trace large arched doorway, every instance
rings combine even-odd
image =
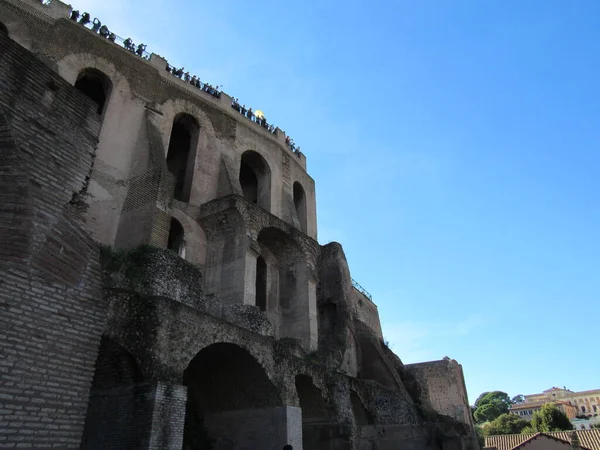
[[[87,450],[92,450],[108,448],[115,449],[143,448],[147,445],[148,435],[147,431],[151,428],[152,417],[148,402],[148,389],[144,388],[141,372],[135,360],[123,347],[106,337],[102,337],[99,354],[96,361],[94,375],[84,429],[81,448]]]
[[[306,233],[307,231],[307,208],[305,191],[299,182],[295,182],[293,185],[293,196],[295,211],[299,222],[300,230]]]
[[[5,24],[1,22],[0,23],[0,34],[3,34],[8,36],[8,30]]]
[[[97,106],[97,110],[98,114],[103,115],[106,110],[112,88],[112,83],[107,75],[97,69],[87,68],[80,72],[74,86],[93,101]]]
[[[183,379],[188,391],[184,435],[184,449],[197,449],[226,448],[230,445],[234,448],[275,448],[271,421],[284,412],[278,391],[262,367],[248,351],[236,345],[227,343],[219,343],[208,346],[198,353],[192,360],[184,373]],[[277,442],[280,448],[286,443]],[[281,424],[285,426],[285,419]]]
[[[249,202],[255,204],[270,212],[271,178],[271,171],[266,161],[261,155],[254,151],[246,151],[242,156],[240,165],[239,180],[244,197]]]
[[[174,199],[186,202],[188,202],[190,197],[199,133],[199,126],[197,120],[192,116],[188,114],[179,114],[174,118],[169,144],[167,155],[167,165],[168,169],[173,175],[175,179],[174,195]]]

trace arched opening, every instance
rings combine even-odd
[[[175,178],[174,199],[181,201],[188,202],[190,197],[199,132],[199,125],[195,118],[188,114],[179,114],[174,118],[169,144],[167,155],[167,164],[168,170],[172,173]]]
[[[356,425],[361,426],[372,425],[374,422],[373,418],[371,414],[364,406],[361,400],[355,392],[351,391],[350,397],[351,403]]]
[[[168,244],[167,248],[173,251],[183,258],[185,258],[185,236],[184,229],[180,222],[176,218],[171,218],[170,225],[168,240]]]
[[[277,390],[261,366],[251,354],[237,345],[225,343],[217,343],[207,347],[197,354],[184,372],[183,380],[188,393],[184,431],[184,449],[228,448],[229,444],[233,448],[270,448],[273,430],[270,424],[275,417],[281,403]]]
[[[267,307],[267,266],[265,260],[262,256],[258,256],[256,263],[256,282],[255,286],[256,304],[261,311],[266,311]]]
[[[302,413],[302,438],[303,448],[314,450],[329,450],[335,448],[348,448],[343,445],[345,441],[349,436],[344,436],[343,430],[336,424],[335,417],[332,409],[323,396],[320,390],[315,385],[311,377],[304,375],[297,375],[295,379],[295,385]]]
[[[244,198],[249,202],[257,205],[270,212],[271,177],[270,169],[267,163],[261,155],[254,151],[246,151],[242,156],[240,166],[239,180]]]
[[[148,403],[148,390],[143,383],[141,372],[134,358],[120,345],[103,336],[95,366],[95,370],[86,417],[81,449],[116,448],[141,448],[147,445],[147,431],[151,425],[152,419]]]
[[[1,22],[0,23],[0,34],[3,34],[8,36],[8,30],[5,24]]]
[[[102,115],[105,112],[112,88],[112,84],[108,76],[96,69],[88,68],[80,72],[75,83],[75,88],[81,91],[85,95],[97,104],[97,112]]]
[[[307,212],[306,197],[305,192],[303,188],[300,183],[296,182],[293,185],[293,197],[296,214],[299,222],[299,226],[302,231],[306,233],[307,229]]]

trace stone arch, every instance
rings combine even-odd
[[[248,150],[241,155],[239,175],[239,181],[244,198],[251,203],[256,204],[260,207],[270,212],[271,210],[271,170],[269,165],[263,156],[259,153],[253,150]]]
[[[95,370],[86,417],[82,442],[82,449],[108,448],[138,448],[144,445],[147,438],[145,431],[152,418],[144,414],[148,391],[143,382],[142,372],[134,357],[123,347],[108,337],[103,336],[95,366]]]
[[[299,182],[294,182],[293,187],[293,199],[295,212],[299,223],[300,230],[306,233],[307,231],[307,200],[305,190]]]
[[[195,117],[187,113],[179,113],[174,118],[172,124],[166,158],[168,170],[172,173],[175,178],[174,199],[181,201],[188,202],[190,197],[194,172],[195,163],[199,137],[199,123]]]
[[[28,50],[32,50],[32,40],[29,28],[25,22],[17,15],[13,12],[5,8],[0,6],[0,32],[9,36],[13,40]]]
[[[184,431],[184,448],[204,448],[213,444],[222,445],[230,440],[243,448],[262,443],[256,441],[256,435],[265,431],[253,427],[268,426],[270,414],[274,408],[282,406],[280,394],[262,366],[250,352],[242,347],[234,344],[221,342],[212,344],[202,349],[190,362],[183,375],[183,381],[187,388],[188,394]],[[254,425],[249,427],[241,425],[247,420]]]
[[[173,208],[171,213],[172,217],[179,221],[183,227],[185,243],[185,259],[191,263],[204,267],[206,260],[206,255],[207,239],[204,231],[200,224],[192,219],[186,214],[177,208]]]
[[[66,56],[56,63],[59,75],[68,82],[73,85],[76,83],[78,75],[85,69],[94,69],[99,71],[106,75],[111,81],[113,88],[113,92],[118,91],[123,97],[131,93],[131,87],[126,77],[118,70],[114,64],[99,56],[87,53],[74,53]]]
[[[100,70],[93,68],[84,68],[77,76],[74,87],[79,90],[97,105],[97,112],[103,117],[106,112],[112,90],[112,82],[108,76]]]

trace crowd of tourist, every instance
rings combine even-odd
[[[92,24],[91,31],[98,34],[112,42],[116,42],[118,36],[109,30],[107,26],[102,24],[98,18],[91,19],[90,13],[85,12],[82,14],[77,10],[72,10],[70,17],[70,19],[84,26]],[[119,40],[123,42],[123,47],[140,57],[145,59],[149,59],[149,56],[146,52],[146,44],[140,44],[136,46],[130,38],[123,40],[120,37]]]
[[[124,48],[142,58],[149,59],[145,44],[140,44],[136,46],[130,37],[124,40],[120,38],[114,33],[109,30],[107,26],[102,24],[98,18],[91,19],[90,13],[86,12],[82,14],[77,10],[72,10],[70,17],[71,20],[85,26],[91,24],[91,30],[112,42],[121,41]],[[178,69],[172,66],[167,63],[165,70],[174,76],[207,93],[216,98],[221,98],[221,86],[214,87],[207,83],[201,82],[200,78],[195,75],[190,76],[189,72],[182,67]],[[248,108],[244,105],[240,105],[238,98],[232,100],[231,107],[250,120],[271,133],[276,135],[276,127],[268,123],[263,114],[254,112],[252,108]],[[293,151],[300,151],[300,147],[295,144],[292,139],[286,137],[286,145]]]
[[[240,105],[239,101],[236,97],[231,103],[232,108],[239,112],[241,114],[273,134],[277,133],[276,132],[276,127],[273,125],[268,123],[266,119],[263,114],[259,112],[255,113],[251,108],[246,109],[246,105]]]
[[[166,67],[166,71],[188,83],[197,88],[207,93],[208,93],[216,98],[220,98],[221,94],[220,90],[221,86],[214,87],[210,84],[201,82],[200,78],[195,75],[191,76],[188,71],[184,72],[184,68],[177,69],[167,63]]]

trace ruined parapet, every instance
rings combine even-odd
[[[446,358],[442,360],[411,364],[405,366],[407,372],[416,382],[420,388],[419,394],[421,403],[437,413],[451,418],[473,428],[471,411],[467,396],[462,366],[454,360]]]

